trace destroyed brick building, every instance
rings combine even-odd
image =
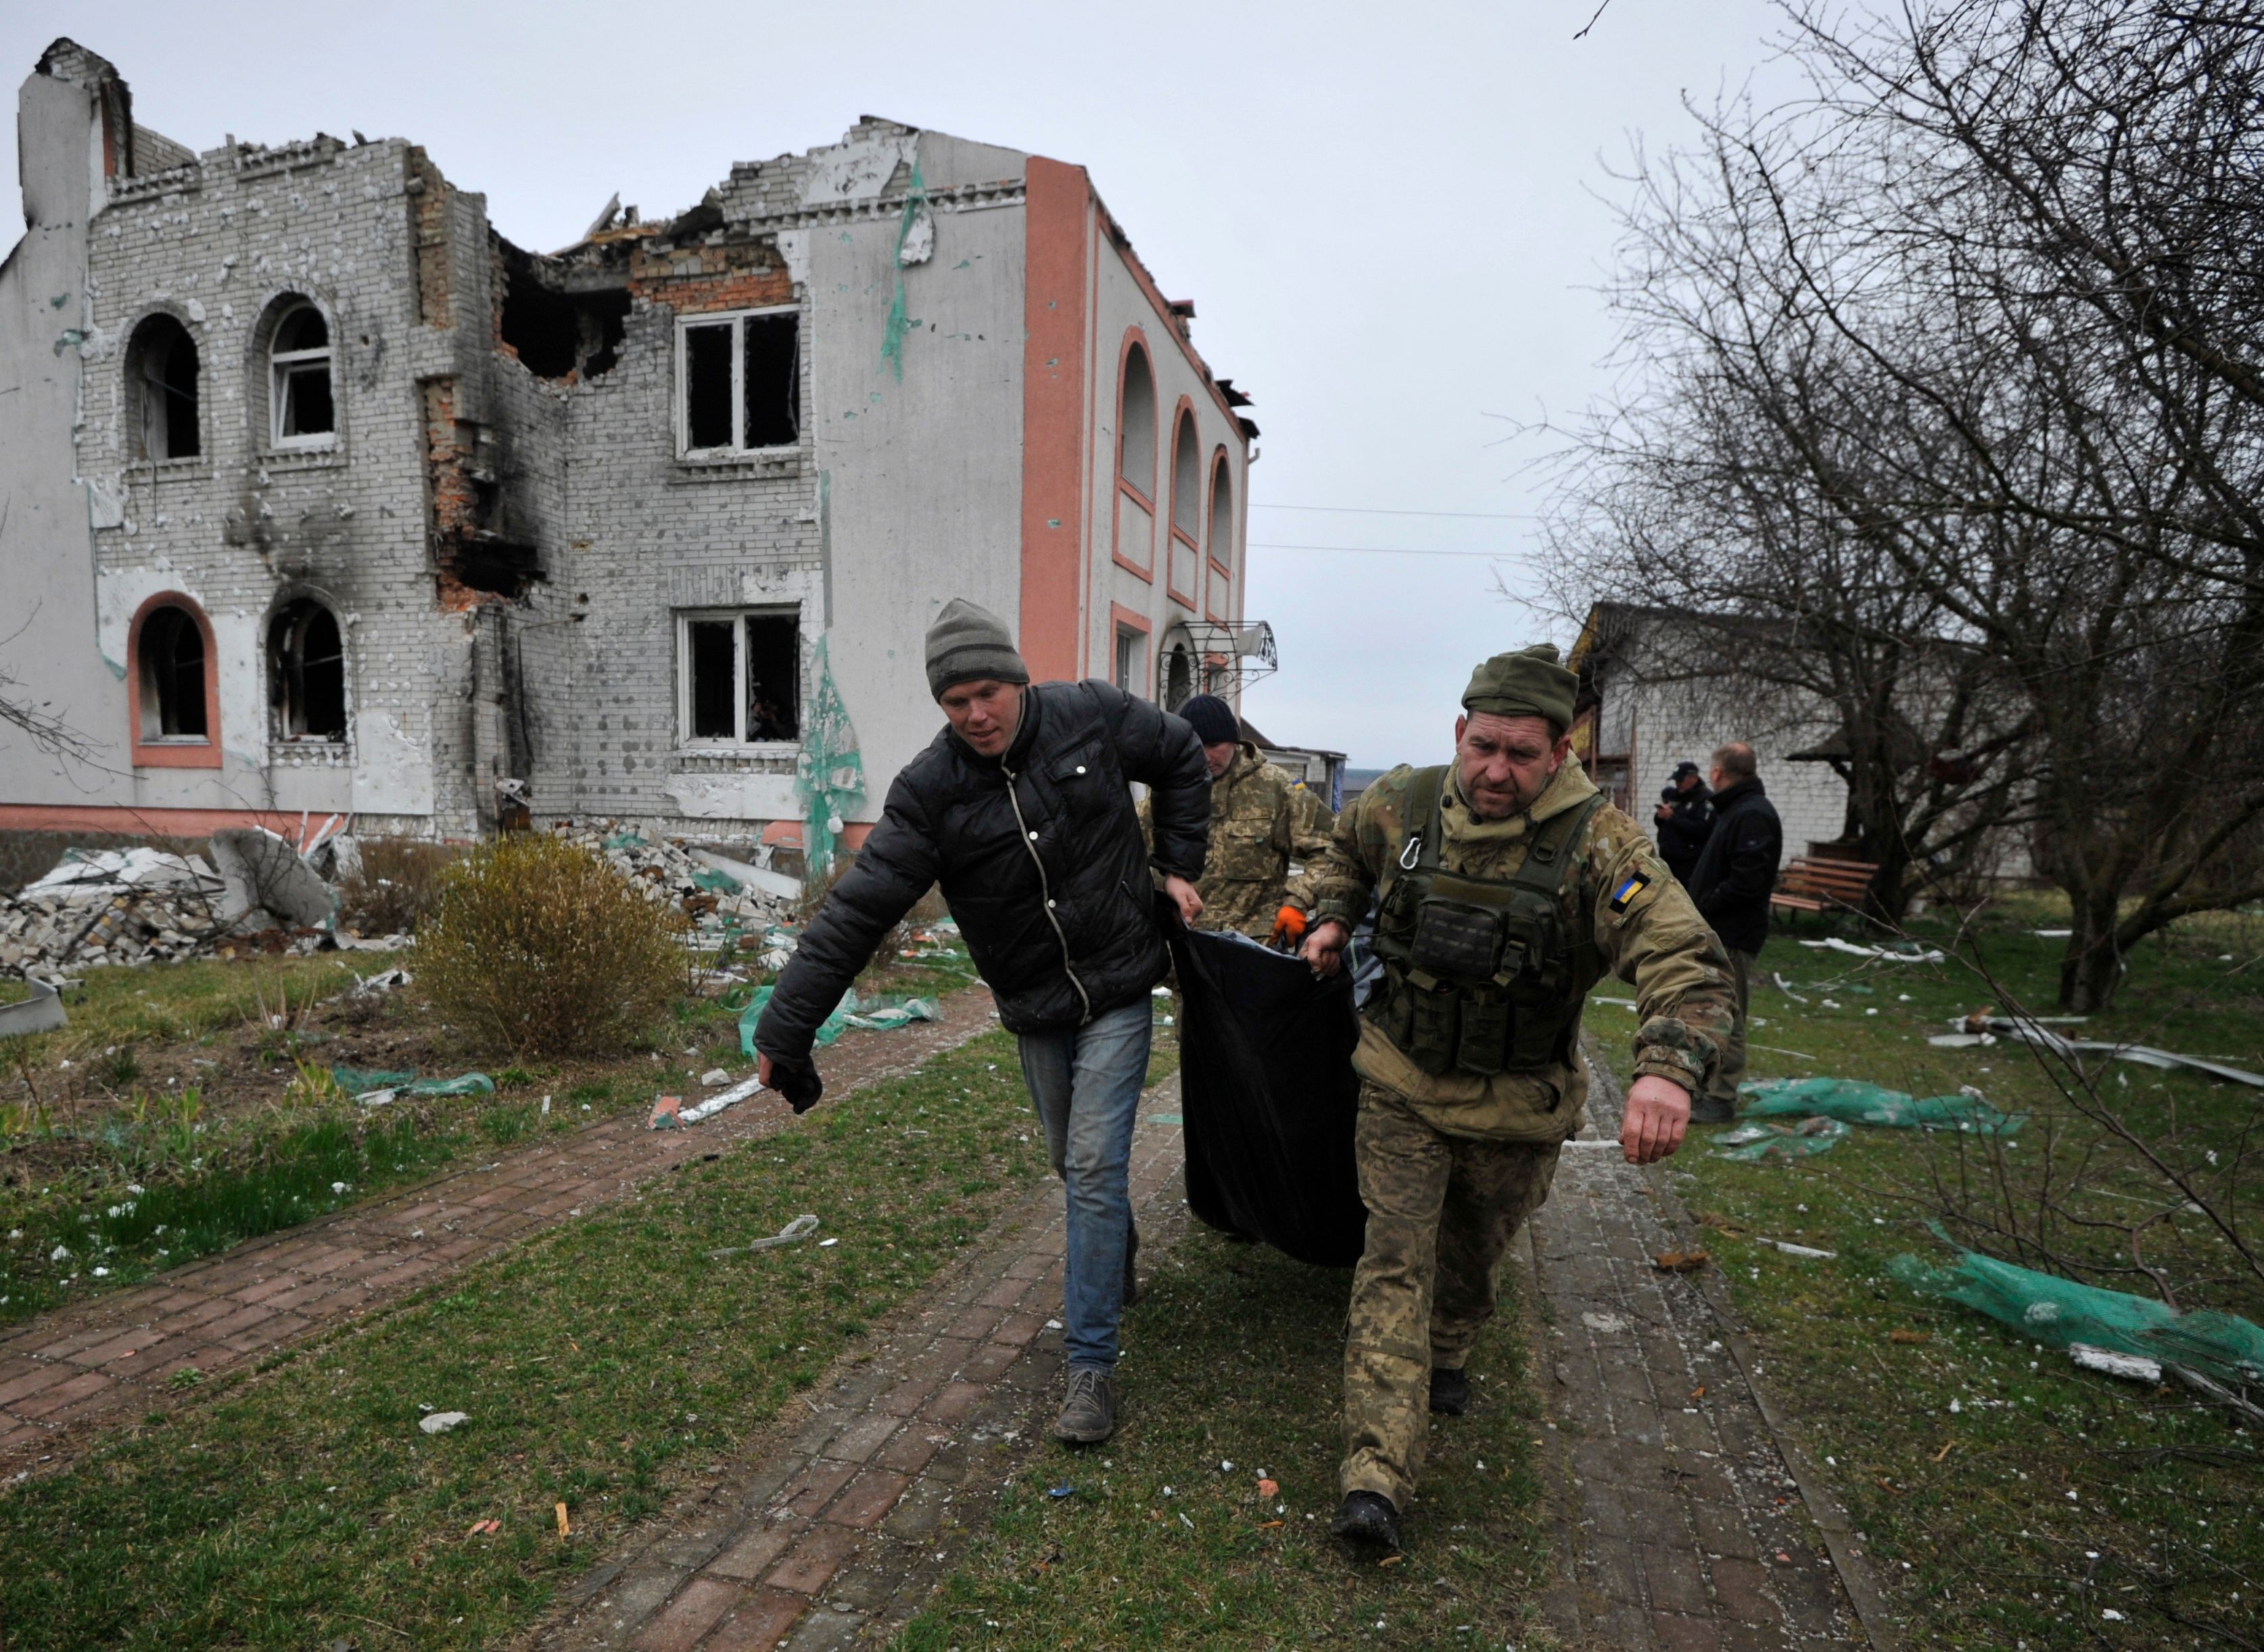
[[[202,835],[220,826],[352,814],[359,831],[467,837],[521,797],[537,818],[614,816],[697,837],[794,843],[813,807],[870,822],[888,776],[939,726],[921,670],[920,634],[943,599],[964,594],[1006,616],[1039,677],[1105,676],[1165,703],[1270,668],[1271,631],[1244,616],[1244,519],[1255,426],[1191,343],[1192,302],[1166,301],[1079,167],[867,117],[833,146],[733,167],[696,206],[664,220],[611,203],[577,245],[547,256],[515,247],[415,143],[321,136],[271,149],[232,139],[200,154],[134,123],[127,84],[103,58],[59,40],[21,89],[18,125],[26,228],[0,279],[0,674],[85,746],[56,757],[0,723],[0,829]],[[873,783],[860,802],[812,772],[809,724],[820,704],[845,716]]]

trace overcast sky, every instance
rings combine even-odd
[[[1607,386],[1607,322],[1593,289],[1612,256],[1613,165],[1638,134],[1658,148],[1686,137],[1685,93],[1708,104],[1763,62],[1773,9],[1752,0],[1614,0],[1580,40],[1596,0],[1501,0],[1395,9],[1330,3],[1166,9],[1041,5],[603,5],[575,0],[415,0],[323,7],[172,0],[76,4],[16,0],[0,7],[0,62],[18,80],[59,33],[111,58],[132,86],[137,120],[195,149],[359,131],[420,141],[457,185],[484,192],[499,232],[536,250],[570,243],[615,191],[654,218],[692,206],[729,165],[833,141],[862,112],[1084,163],[1167,293],[1196,301],[1195,341],[1214,369],[1251,392],[1263,434],[1253,475],[1247,616],[1274,623],[1282,670],[1247,694],[1244,711],[1274,741],[1347,750],[1356,766],[1443,758],[1461,687],[1476,660],[1566,627],[1495,592],[1496,569],[1521,589],[1535,501],[1513,422],[1578,408]],[[7,123],[0,206],[18,223],[13,123]],[[1454,549],[1478,556],[1373,554],[1313,547]]]

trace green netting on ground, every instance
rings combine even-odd
[[[845,1029],[890,1030],[918,1021],[940,1020],[940,1011],[933,999],[890,996],[862,999],[853,989],[817,1030],[814,1042],[820,1047],[831,1045]],[[751,1057],[757,1054],[754,1040],[755,1029],[774,989],[768,985],[757,988],[738,1018],[743,1053]]]
[[[1718,1138],[1715,1156],[1746,1162],[1781,1160],[1811,1156],[1829,1151],[1851,1134],[1850,1127],[1840,1119],[1819,1115],[1806,1119],[1799,1126],[1788,1127],[1758,1124],[1745,1125]]]
[[[2026,1113],[2004,1113],[1977,1097],[1961,1094],[1920,1098],[1861,1081],[1818,1077],[1748,1083],[1739,1089],[1739,1111],[1744,1117],[1824,1116],[1851,1123],[1899,1127],[1947,1128],[1983,1134],[2013,1135],[2026,1121]]]
[[[415,1070],[361,1069],[344,1065],[333,1065],[330,1069],[331,1076],[348,1095],[358,1095],[381,1089],[396,1089],[412,1083],[416,1077]]]
[[[2231,1387],[2264,1383],[2264,1330],[2247,1320],[2209,1309],[2180,1313],[2158,1301],[2045,1274],[1968,1250],[1960,1250],[1953,1266],[1935,1267],[1913,1256],[1899,1256],[1889,1264],[1890,1273],[1918,1292],[1959,1301],[2041,1343],[2061,1349],[2078,1343],[2185,1366]]]
[[[382,1090],[417,1096],[456,1096],[495,1093],[493,1080],[481,1072],[468,1072],[454,1078],[417,1080],[415,1070],[361,1069],[344,1065],[333,1065],[330,1074],[346,1094],[358,1097]]]
[[[831,867],[847,814],[865,795],[865,776],[857,736],[829,667],[826,637],[820,637],[814,651],[814,691],[806,711],[805,730],[797,762],[795,789],[806,820],[805,858],[809,886],[821,884]]]

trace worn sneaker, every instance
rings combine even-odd
[[[1070,1369],[1066,1396],[1053,1431],[1054,1438],[1065,1443],[1098,1444],[1110,1438],[1116,1427],[1116,1392],[1113,1373],[1095,1367],[1078,1366]]]
[[[1135,1221],[1128,1226],[1128,1240],[1124,1260],[1121,1301],[1123,1307],[1132,1306],[1138,1301],[1141,1293],[1136,1265],[1139,1245],[1139,1236]]]
[[[1469,1379],[1463,1370],[1434,1367],[1430,1373],[1429,1409],[1432,1412],[1455,1417],[1465,1416],[1471,1409],[1472,1392]]]
[[[1347,1494],[1330,1527],[1331,1536],[1355,1545],[1375,1547],[1397,1554],[1401,1548],[1396,1509],[1390,1500],[1374,1492],[1356,1491]]]

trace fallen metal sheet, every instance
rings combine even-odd
[[[2104,1056],[2163,1070],[2183,1069],[2200,1072],[2220,1080],[2264,1090],[2264,1075],[2214,1061],[2140,1045],[2065,1038],[2033,1020],[2007,1018],[1965,1018],[1959,1025],[1971,1030],[1977,1023],[1989,1032],[2012,1037],[2072,1060],[2084,1056]]]

